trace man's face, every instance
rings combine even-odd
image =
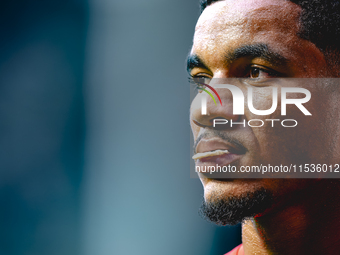
[[[207,165],[217,163],[238,166],[268,164],[273,166],[312,163],[329,163],[339,158],[339,143],[337,138],[340,134],[337,129],[339,117],[328,115],[340,110],[337,102],[338,92],[321,85],[317,86],[312,81],[296,83],[292,82],[276,84],[257,82],[269,78],[285,77],[294,78],[308,78],[325,77],[329,75],[324,56],[314,44],[299,37],[301,26],[299,22],[301,8],[293,2],[277,0],[229,0],[214,3],[206,8],[198,20],[195,31],[193,46],[189,57],[192,61],[189,67],[191,76],[195,78],[208,78],[211,86],[215,83],[222,84],[221,80],[236,77],[250,78],[248,83],[236,82],[234,85],[239,87],[245,96],[249,87],[253,88],[254,108],[259,109],[269,109],[272,104],[272,87],[290,87],[294,86],[308,89],[311,93],[312,99],[304,105],[313,116],[305,116],[295,105],[287,109],[287,116],[281,116],[280,106],[271,116],[256,116],[245,107],[245,115],[232,115],[232,96],[228,89],[216,89],[221,97],[223,106],[214,104],[212,100],[207,101],[208,115],[201,115],[200,92],[192,103],[190,117],[192,130],[196,144],[195,153],[226,149],[232,152],[228,157],[214,157],[203,160],[196,160],[196,164]],[[229,201],[254,194],[262,190],[270,193],[274,199],[274,204],[282,203],[293,193],[313,184],[317,180],[289,179],[240,179],[228,180],[214,179],[200,173],[199,176],[204,187],[205,202],[217,203],[221,201]],[[278,124],[274,128],[269,124],[259,128],[238,125],[217,131],[213,126],[213,118],[239,121],[254,119],[294,119],[298,121],[298,126],[293,128],[285,128]],[[293,94],[292,97],[300,97]]]

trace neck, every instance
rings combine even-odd
[[[340,249],[340,222],[339,218],[340,204],[339,192],[340,184],[340,180],[321,180],[318,184],[294,196],[296,199],[289,199],[290,203],[285,203],[265,215],[246,220],[242,223],[242,239],[244,247],[245,255],[260,254],[288,254],[292,255],[299,254],[337,254]],[[295,200],[295,203],[290,202]]]

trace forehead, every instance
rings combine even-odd
[[[301,10],[299,6],[289,1],[281,0],[228,0],[224,1],[219,1],[208,6],[201,15],[196,26],[193,46],[193,50],[200,55],[205,54],[213,54],[222,49],[236,47],[241,44],[258,43],[267,43],[271,42],[271,47],[275,48],[275,44],[292,43],[300,28],[299,21]]]

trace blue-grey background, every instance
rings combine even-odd
[[[185,68],[185,58],[190,48],[195,24],[199,15],[198,0],[143,0],[118,1],[102,0],[30,0],[13,0],[0,2],[0,131],[0,255],[34,255],[38,254],[63,255],[188,254],[223,254],[241,242],[239,227],[217,227],[201,219],[197,213],[204,192],[199,180],[190,178],[189,169],[190,148],[189,107],[189,85]]]

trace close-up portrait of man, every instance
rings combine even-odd
[[[123,1],[91,0],[1,1],[0,80],[1,151],[0,170],[1,232],[0,255],[32,254],[37,255],[175,255],[302,255],[340,255],[340,0],[137,0]]]
[[[227,254],[249,255],[254,254],[340,254],[340,170],[340,81],[340,1],[332,0],[291,1],[285,0],[236,0],[204,1],[200,3],[202,12],[196,24],[192,47],[187,59],[187,69],[192,83],[196,84],[198,92],[192,102],[190,112],[190,121],[193,138],[193,157],[197,174],[204,188],[204,201],[200,209],[200,215],[219,226],[242,224],[242,244]],[[218,169],[225,169],[223,173],[216,175]]]

